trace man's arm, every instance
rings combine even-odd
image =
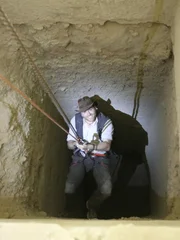
[[[68,135],[67,142],[68,149],[73,150],[74,150],[75,147],[77,147],[82,150],[85,151],[90,151],[94,150],[101,151],[109,151],[111,147],[112,137],[114,129],[112,123],[110,123],[106,129],[102,132],[102,137],[101,135],[102,141],[103,142],[100,142],[96,145],[89,143],[88,145],[87,143],[83,144],[79,144],[78,142],[71,139],[73,137],[69,136]],[[73,126],[74,124],[75,126],[75,121],[73,118],[71,122]],[[71,128],[70,131],[73,135]]]
[[[102,151],[110,151],[111,147],[111,143],[113,138],[114,128],[111,120],[109,119],[105,124],[103,129],[102,131],[101,138],[102,142],[99,142],[96,146],[95,150]]]
[[[67,145],[68,149],[73,150],[74,150],[76,142],[72,136],[76,137],[74,134],[74,133],[70,127],[69,129],[69,133],[71,133],[67,135]],[[75,123],[75,115],[71,120],[70,122],[73,127],[74,127],[74,128],[76,132]]]
[[[74,149],[76,145],[76,141],[71,140],[67,142],[68,149],[70,150],[74,150]]]
[[[73,144],[81,150],[86,151],[91,151],[95,150],[100,151],[109,151],[111,146],[111,142],[110,140],[106,140],[108,141],[101,142],[96,145],[91,143],[80,144],[76,142],[69,143],[69,149],[74,149],[70,147],[74,146],[73,145]]]
[[[105,140],[107,141],[100,142],[96,145],[95,146],[94,150],[101,151],[109,151],[111,147],[111,140]]]
[[[102,133],[101,137],[102,141],[95,145],[91,143],[87,144],[82,144],[84,145],[76,143],[76,146],[80,149],[86,151],[91,151],[95,150],[100,151],[110,151],[111,147],[111,145],[114,129],[112,122],[108,120],[107,125],[105,123],[105,126],[102,132]]]

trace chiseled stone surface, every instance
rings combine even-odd
[[[60,161],[60,156],[66,159],[67,151],[65,139],[66,135],[48,119],[44,116],[4,83],[0,80],[0,111],[1,115],[0,120],[0,204],[0,217],[10,218],[20,216],[29,216],[31,208],[46,209],[47,213],[54,215],[63,207],[63,198],[59,197],[63,194],[64,181],[65,177],[59,178],[59,174],[64,177],[66,173],[66,162]],[[8,79],[17,87],[37,103],[40,107],[46,111],[54,118],[65,127],[64,121],[55,108],[47,95],[42,89],[32,68],[27,59],[17,47],[17,43],[13,40],[11,41],[11,36],[9,32],[4,29],[2,25],[0,27],[1,34],[0,53],[0,74]],[[7,45],[7,39],[10,40]],[[59,188],[59,192],[55,191]],[[46,196],[53,196],[50,198]]]
[[[49,0],[39,1],[33,0],[24,2],[20,0],[15,0],[11,1],[1,0],[0,2],[2,7],[5,9],[12,19],[14,23],[22,24],[25,23],[31,24],[36,26],[36,28],[40,28],[44,25],[52,24],[54,22],[60,22],[76,24],[97,23],[101,24],[107,21],[116,21],[120,23],[141,23],[152,22],[157,21],[166,25],[171,25],[174,11],[177,0],[160,0],[156,1],[154,0],[150,1],[146,0],[117,0],[95,0],[91,1],[85,0],[79,0],[75,1],[71,0],[65,1],[62,0],[58,1],[59,0],[47,1]],[[159,17],[157,19],[157,13],[160,13]]]
[[[131,115],[134,107],[134,98],[137,88],[137,82],[143,83],[138,116],[138,120],[149,133],[148,159],[152,175],[152,185],[153,189],[159,197],[166,198],[167,191],[172,201],[169,212],[173,209],[173,202],[179,191],[177,186],[179,173],[177,169],[179,160],[177,143],[178,141],[177,132],[175,87],[172,74],[173,65],[171,31],[177,0],[118,0],[68,1],[48,0],[40,1],[0,0],[0,6],[4,9],[28,51],[45,77],[55,96],[67,114],[70,119],[77,109],[77,99],[85,95],[98,95],[106,101],[110,98],[112,106],[116,109]],[[66,148],[65,135],[40,114],[33,109],[20,97],[0,83],[0,110],[1,114],[0,123],[0,181],[1,198],[10,198],[9,202],[15,198],[25,198],[34,207],[41,207],[54,216],[63,206],[62,198],[68,155]],[[5,21],[0,14],[0,72],[8,78],[49,113],[65,125],[47,96],[39,85],[37,79],[9,29],[4,25]],[[169,180],[167,184],[167,175]]]

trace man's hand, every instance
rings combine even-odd
[[[86,142],[87,143],[79,144],[77,141],[76,143],[76,147],[83,151],[88,152],[94,150],[94,145]]]
[[[83,151],[87,151],[88,149],[88,144],[86,143],[81,144],[77,142],[76,143],[76,147],[79,149]]]

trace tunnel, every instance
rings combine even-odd
[[[66,139],[68,127],[57,106],[61,107],[69,120],[73,117],[77,110],[77,99],[87,95],[97,102],[99,110],[111,118],[115,128],[114,138],[112,147],[118,159],[112,160],[112,172],[114,180],[112,196],[102,204],[98,217],[100,219],[140,218],[159,219],[176,219],[180,218],[179,203],[179,85],[178,81],[180,72],[178,64],[180,57],[179,47],[180,33],[178,27],[180,23],[180,6],[176,0],[106,1],[51,1],[32,1],[24,3],[20,0],[10,1],[0,0],[0,111],[1,115],[0,120],[0,218],[47,218],[52,217],[59,218],[70,217],[64,211],[66,200],[64,188],[72,153],[67,147]],[[87,198],[97,188],[90,173],[87,175],[72,201],[73,214],[70,218],[86,218],[86,209],[85,202]],[[7,79],[16,89],[9,85],[2,79]],[[39,109],[32,105],[31,100],[38,105]],[[30,101],[24,98],[21,93],[25,93]],[[48,115],[43,115],[41,109]]]

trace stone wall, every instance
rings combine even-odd
[[[0,85],[0,110],[1,114],[0,123],[0,187],[0,205],[1,203],[0,217],[10,217],[25,216],[29,215],[32,209],[45,211],[52,215],[56,214],[63,208],[63,190],[68,154],[66,146],[66,134],[48,119],[35,109],[20,96],[9,88],[1,80]],[[12,82],[13,84],[24,92],[42,108],[61,124],[65,127],[64,121],[57,111],[49,98],[42,89],[34,72],[26,57],[22,52],[10,33],[2,24],[0,27],[1,36],[0,51],[0,73]]]
[[[180,86],[179,82],[180,74],[179,66],[180,60],[180,43],[179,45],[180,39],[180,32],[179,28],[180,22],[180,4],[178,4],[176,11],[172,35],[173,46],[174,58],[174,75],[175,83],[176,101],[177,121],[177,125],[175,125],[176,135],[176,145],[174,149],[173,154],[176,150],[178,153],[178,159],[177,157],[175,162],[174,160],[174,167],[171,172],[171,179],[175,180],[170,182],[169,189],[171,190],[169,198],[170,206],[171,218],[179,218],[180,214],[179,208],[180,204],[180,192],[179,183],[180,179],[179,162],[180,157],[179,154],[180,137],[179,135],[180,129],[179,131],[180,123]]]
[[[54,0],[50,3],[48,0],[40,1],[33,0],[30,2],[26,2],[26,4],[21,0],[15,0],[11,1],[1,0],[0,2],[3,7],[8,14],[10,13],[12,18],[13,22],[18,24],[27,23],[31,25],[37,26],[37,28],[41,28],[46,25],[50,25],[54,22],[60,22],[78,24],[91,24],[95,23],[102,24],[108,20],[127,24],[131,23],[135,24],[151,22],[157,21],[166,25],[171,26],[174,9],[175,9],[177,0],[155,0],[151,1],[147,0],[121,0],[117,1],[113,0],[95,0],[91,1],[85,0],[77,0],[76,2],[72,0],[67,1],[59,0]]]
[[[177,1],[162,0],[152,1],[147,0],[95,1],[55,1],[32,1],[25,4],[20,0],[10,1],[0,0],[2,6],[12,21],[20,37],[28,50],[32,55],[36,63],[44,74],[53,92],[70,119],[73,116],[77,107],[77,99],[85,95],[93,96],[97,95],[106,102],[110,102],[115,109],[131,116],[135,107],[135,98],[139,85],[142,91],[139,100],[139,105],[136,118],[148,133],[149,143],[147,150],[147,158],[151,172],[155,206],[159,209],[160,215],[171,212],[174,205],[172,203],[174,198],[178,193],[178,163],[178,142],[175,103],[175,90],[172,73],[173,63],[171,28]],[[45,189],[52,191],[48,181],[52,176],[49,170],[52,162],[45,161],[47,167],[40,168],[36,165],[35,156],[39,159],[40,165],[43,161],[43,152],[38,149],[49,149],[49,153],[55,153],[50,149],[56,145],[48,138],[49,142],[45,140],[49,134],[47,130],[50,126],[45,128],[44,118],[34,111],[21,99],[2,85],[2,95],[4,92],[2,107],[6,112],[3,116],[2,128],[8,129],[3,133],[3,137],[6,141],[3,146],[5,155],[9,153],[8,143],[14,130],[9,137],[8,128],[17,129],[18,142],[23,150],[27,148],[27,155],[31,154],[33,160],[27,161],[23,160],[25,168],[29,170],[32,177],[27,180],[24,189],[18,191],[30,193],[29,186],[33,186],[35,194],[32,194],[31,202],[40,205],[50,206],[53,200],[45,197],[46,201],[40,204],[37,199],[38,194],[46,196]],[[11,37],[4,36],[4,27],[1,31],[1,68],[3,73],[13,81],[18,83],[21,88],[36,99],[38,103],[49,111],[54,111],[49,104],[49,99],[37,87],[37,80],[28,69],[26,62],[21,55],[15,42],[11,43]],[[39,180],[39,185],[35,184],[38,173],[45,169],[44,181]],[[14,148],[15,158],[19,158],[15,154],[22,156],[22,151]],[[60,143],[64,147],[65,136],[62,132]],[[21,104],[18,110],[18,116],[14,109],[17,102]],[[31,129],[35,118],[37,127],[32,130]],[[58,203],[54,190],[52,195]],[[66,152],[57,154],[62,155],[66,158]],[[12,122],[16,122],[15,126],[11,127]],[[26,170],[22,176],[27,177]],[[45,154],[44,158],[52,159]],[[27,140],[31,141],[30,148]],[[40,135],[46,131],[47,135]],[[9,124],[7,119],[12,119]],[[15,148],[17,139],[15,136]],[[157,214],[156,208],[153,213]],[[58,163],[63,164],[64,160]],[[27,78],[32,80],[27,82]],[[54,131],[56,135],[56,126]],[[59,180],[61,175],[57,176]]]
[[[147,149],[148,162],[150,167],[151,172],[152,186],[152,215],[162,217],[164,217],[170,214],[172,210],[172,203],[173,197],[178,188],[178,175],[177,171],[179,150],[178,147],[178,140],[177,117],[176,106],[175,85],[173,75],[173,69],[168,73],[168,78],[164,79],[159,98],[156,99],[156,103],[152,107],[152,113],[147,121],[148,127],[147,127],[149,135],[149,146]],[[168,63],[169,67],[174,63],[169,61]]]

